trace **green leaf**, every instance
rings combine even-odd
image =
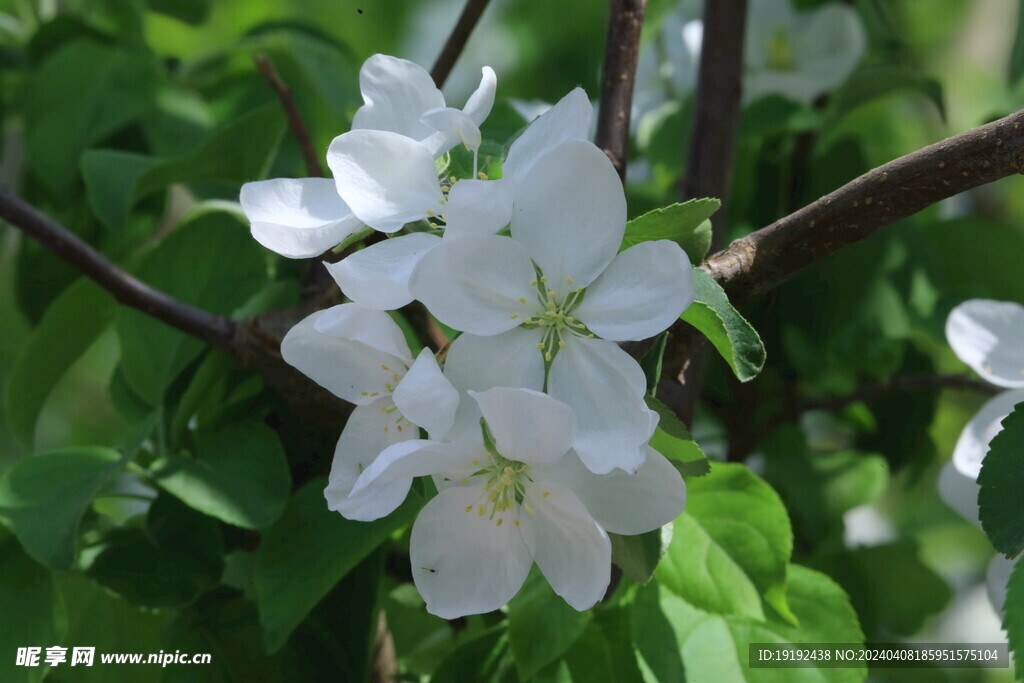
[[[1012,49],[1009,58],[1008,81],[1011,88],[1016,87],[1020,81],[1022,75],[1024,75],[1024,3],[1018,3],[1017,16],[1017,24],[1015,28],[1014,39]]]
[[[109,137],[142,114],[151,101],[159,79],[154,56],[149,52],[118,45],[103,45],[88,39],[80,39],[66,44],[52,54],[25,80],[24,115],[28,156],[38,177],[58,196],[70,195],[77,172],[80,155],[89,145]]]
[[[663,358],[667,344],[668,336],[668,332],[666,331],[658,335],[655,339],[652,345],[640,360],[640,365],[645,375],[647,382],[647,395],[653,398],[656,394],[656,389],[661,377]]]
[[[40,655],[40,667],[15,666],[17,648],[29,646],[42,648],[62,643],[67,629],[67,617],[65,605],[50,573],[27,556],[12,539],[0,545],[0,600],[0,612],[12,620],[7,628],[0,629],[0,650],[4,655],[0,662],[0,678],[11,683],[40,683],[49,669],[45,664],[45,648]]]
[[[175,158],[165,160],[117,150],[90,150],[83,155],[81,165],[90,204],[98,218],[108,227],[114,229],[123,227],[133,206],[144,197],[171,184],[217,181],[234,185],[264,177],[283,137],[285,122],[279,106],[276,102],[255,109],[214,133],[195,149]]]
[[[479,681],[483,683],[517,683],[519,679],[510,653],[509,640],[504,624],[497,624],[465,642],[450,653],[439,665],[431,677],[431,681],[453,681]]]
[[[562,657],[583,631],[590,619],[590,612],[579,612],[571,607],[561,598],[555,594],[548,583],[538,571],[534,571],[524,587],[508,605],[508,629],[510,646],[521,679],[525,680],[548,665]]]
[[[192,574],[207,577],[211,585],[219,581],[225,569],[224,553],[225,548],[221,525],[214,519],[187,506],[172,495],[161,493],[150,506],[146,518],[146,532],[158,548],[171,553],[184,560],[184,564]]]
[[[1004,606],[1004,618],[1002,626],[1007,635],[1017,671],[1024,671],[1024,562],[1017,562],[1013,570],[1008,584]]]
[[[208,0],[146,0],[146,3],[151,10],[193,25],[202,23],[209,13],[210,5]]]
[[[708,219],[720,207],[721,201],[713,198],[703,198],[675,204],[651,211],[628,222],[620,251],[643,242],[663,239],[673,241],[680,245],[686,252],[693,264],[700,264],[710,247],[711,241],[711,225]]]
[[[273,524],[284,510],[290,488],[290,477],[285,453],[275,433],[262,423],[232,423],[218,432],[200,436],[196,458],[171,455],[157,460],[151,465],[149,473],[155,483],[194,509],[233,525],[251,529],[261,529]]]
[[[122,456],[114,450],[95,447],[77,447],[22,459],[0,477],[0,518],[17,537],[27,553],[42,564],[57,570],[68,570],[74,565],[79,522],[97,492],[122,469]]]
[[[397,511],[384,518],[369,523],[347,520],[335,512],[329,511],[323,497],[324,477],[309,482],[293,495],[280,519],[264,536],[261,543],[254,577],[261,622],[265,632],[264,639],[268,653],[276,651],[311,610],[350,570],[398,529],[411,522],[422,503],[411,495]]]
[[[1010,558],[1017,556],[1024,547],[1024,498],[1021,494],[1024,489],[1024,404],[1018,404],[1012,413],[1002,421],[1003,428],[990,443],[989,450],[982,463],[981,471],[978,477],[979,491],[979,515],[983,528],[997,550]]]
[[[641,534],[627,536],[609,533],[612,550],[612,562],[621,568],[626,576],[642,585],[647,583],[652,577],[659,562],[666,552],[671,542],[673,526],[669,525]]]
[[[799,623],[798,628],[773,615],[761,623],[745,617],[712,614],[699,609],[667,591],[661,591],[660,606],[676,638],[676,646],[681,653],[688,680],[760,683],[789,683],[794,680],[825,681],[836,683],[850,683],[864,680],[866,672],[863,667],[813,669],[797,679],[797,669],[749,668],[748,663],[748,647],[750,643],[803,643],[823,642],[862,643],[865,639],[858,625],[857,616],[842,589],[825,575],[797,565],[791,565],[786,590],[786,599]],[[656,583],[640,590],[651,591]]]
[[[916,69],[904,65],[877,64],[863,66],[856,70],[839,89],[833,92],[830,100],[825,127],[832,127],[844,116],[856,108],[871,101],[902,90],[910,90],[919,92],[933,102],[944,121],[946,116],[943,89],[940,81]]]
[[[630,610],[626,608],[614,608],[599,613],[569,650],[565,658],[574,681],[585,681],[589,683],[642,683],[643,679],[631,640]]]
[[[757,331],[732,307],[724,291],[707,272],[699,268],[694,268],[695,300],[683,313],[681,318],[704,334],[732,369],[736,377],[742,382],[749,381],[761,371],[765,361],[765,350]]]
[[[117,306],[116,300],[96,284],[83,278],[68,288],[50,304],[13,369],[7,384],[5,402],[9,428],[18,441],[28,450],[32,450],[38,418],[50,393],[69,368],[88,350],[113,321]]]
[[[651,582],[642,590],[637,591],[633,604],[632,639],[637,651],[653,674],[656,681],[685,681],[685,669],[676,639],[676,633],[661,607],[660,603],[661,595],[668,593],[655,582]]]
[[[250,236],[247,224],[232,212],[208,210],[198,212],[185,220],[183,224],[146,257],[137,273],[141,280],[185,302],[215,313],[229,315],[263,286],[267,279],[265,253]],[[142,400],[152,405],[160,404],[167,388],[177,375],[204,349],[201,342],[135,309],[123,308],[118,313],[116,326],[121,344],[123,373],[129,385]]]
[[[791,617],[784,596],[787,564],[792,551],[792,534],[786,510],[778,496],[767,484],[743,465],[715,462],[709,475],[688,482],[687,511],[675,521],[672,545],[654,573],[660,583],[702,610],[721,614],[742,615],[759,620],[764,618],[761,596],[782,615]]]
[[[710,463],[701,448],[694,440],[686,427],[669,407],[651,396],[646,396],[645,400],[649,408],[659,413],[659,424],[650,442],[650,446],[663,455],[680,471],[681,475],[687,478],[705,476],[710,470]]]

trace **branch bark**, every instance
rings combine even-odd
[[[312,142],[308,128],[294,100],[291,90],[281,78],[271,60],[266,55],[254,55],[253,60],[258,70],[276,93],[287,116],[291,130],[300,147],[309,177],[325,177],[318,152]]]
[[[441,51],[431,71],[431,76],[438,88],[442,88],[455,64],[465,47],[472,33],[488,4],[489,0],[468,0],[456,24]]]
[[[605,152],[612,162],[624,184],[631,111],[642,25],[648,0],[610,0],[608,25],[602,73],[601,88],[595,144]]]

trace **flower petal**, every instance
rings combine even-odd
[[[433,131],[419,120],[422,114],[431,109],[445,106],[444,98],[425,69],[410,61],[376,53],[365,61],[360,71],[360,89],[365,103],[356,113],[353,119],[352,129],[370,129],[394,132],[421,141]]]
[[[375,401],[378,396],[391,394],[384,384],[392,383],[393,369],[402,368],[402,359],[361,342],[332,336],[318,332],[315,328],[315,322],[323,312],[319,311],[312,314],[293,327],[282,340],[281,351],[284,360],[320,385],[342,399],[358,405],[366,405]]]
[[[620,253],[597,279],[587,287],[585,298],[574,314],[598,336],[615,341],[640,340],[654,336],[670,326],[694,300],[694,283],[692,269],[687,256],[677,243],[665,240],[640,243]]]
[[[567,346],[560,351],[551,364],[547,390],[552,397],[569,405],[577,417],[577,431],[573,447],[586,466],[595,473],[606,474],[617,467],[632,473],[644,462],[644,446],[651,436],[649,412],[642,398],[646,388],[643,372],[634,359],[612,342],[604,340],[590,340],[571,336],[565,339]]]
[[[502,168],[503,178],[524,179],[535,163],[550,150],[568,140],[586,140],[589,134],[593,108],[585,92],[580,88],[576,88],[530,124],[519,138],[512,143]]]
[[[491,112],[495,98],[496,90],[496,74],[490,66],[483,66],[480,84],[468,99],[462,111],[479,127]]]
[[[413,364],[394,390],[393,399],[400,412],[414,424],[426,430],[433,438],[442,438],[451,429],[459,402],[459,394],[448,379],[443,375],[434,355],[429,349],[423,349]]]
[[[635,474],[614,469],[610,474],[596,475],[586,468],[575,454],[571,454],[559,461],[547,475],[572,490],[581,501],[598,524],[608,532],[626,535],[640,534],[660,527],[674,520],[684,510],[686,494],[685,483],[677,470],[663,455],[646,446],[646,458]]]
[[[941,470],[937,484],[940,497],[947,505],[967,520],[980,527],[978,499],[979,487],[975,479],[963,474],[952,461],[946,463]]]
[[[444,143],[435,142],[435,136],[428,137],[429,145],[425,140],[424,145],[428,147],[435,158],[440,156],[460,142],[465,145],[468,150],[478,151],[483,138],[479,128],[463,111],[449,107],[443,107],[426,111],[421,118],[423,123],[443,134]]]
[[[499,452],[503,457],[533,465],[551,462],[561,457],[569,450],[575,435],[575,419],[569,406],[540,392],[521,388],[508,388],[496,387],[481,393],[473,391],[468,392],[477,402],[492,434]]]
[[[1024,307],[1016,303],[981,299],[973,299],[960,304],[951,311],[946,324],[946,337],[957,356],[986,380],[1000,386],[1011,388],[1024,387]]]
[[[412,233],[379,242],[352,254],[340,262],[323,264],[346,296],[362,306],[382,310],[393,310],[406,305],[414,299],[409,291],[409,279],[414,268],[425,253],[442,241],[439,237],[425,233]]]
[[[542,355],[536,347],[541,338],[539,331],[516,328],[500,335],[485,337],[468,334],[460,335],[452,344],[447,355],[445,365],[445,375],[459,391],[484,391],[494,387],[519,387],[540,391],[544,385],[544,363]]]
[[[328,150],[327,161],[334,175],[338,192],[359,219],[372,228],[386,232],[393,232],[407,223],[425,218],[432,212],[439,211],[443,201],[433,156],[425,146],[411,138],[391,132],[372,130],[354,130],[334,138]]]
[[[451,238],[468,234],[484,235],[496,233],[509,224],[511,219],[514,183],[510,180],[504,179],[483,181],[470,179],[457,181],[450,189],[446,210],[447,217],[444,237]]]
[[[389,397],[382,397],[368,405],[360,405],[353,410],[337,443],[329,477],[329,482],[324,492],[330,510],[340,511],[361,473],[366,469],[391,445],[416,438],[419,434],[414,428],[399,432],[393,423],[392,414],[381,411],[381,407],[387,408],[392,405]],[[381,487],[380,496],[389,500],[397,498],[400,505],[408,490],[408,485],[390,483],[385,487]]]
[[[604,596],[610,582],[611,546],[607,534],[592,518],[583,504],[570,490],[556,483],[539,481],[527,489],[524,501],[536,512],[520,517],[523,536],[535,561],[554,591],[575,609],[580,611],[590,608]]]
[[[253,236],[261,245],[287,258],[306,258],[316,256],[332,248],[359,229],[362,224],[340,197],[333,181],[322,178],[288,179],[281,178],[247,183],[241,187],[240,202],[243,210],[250,221]]]
[[[332,337],[360,342],[368,346],[403,360],[403,368],[392,368],[392,372],[404,373],[405,368],[412,364],[412,356],[402,330],[386,312],[366,308],[354,303],[337,305],[324,310],[314,323],[315,331]]]
[[[583,140],[568,140],[550,151],[534,164],[529,175],[516,181],[516,197],[511,224],[511,235],[524,245],[530,257],[538,264],[555,292],[564,293],[568,277],[577,286],[587,286],[603,271],[617,254],[625,230],[626,202],[621,182],[607,156],[595,146]]]
[[[434,615],[447,619],[493,611],[507,603],[522,586],[532,565],[531,554],[514,522],[518,509],[496,514],[494,519],[477,514],[477,505],[485,499],[483,486],[459,486],[446,489],[426,505],[413,525],[410,542],[411,565],[415,584],[427,603],[427,610]]]
[[[478,335],[495,335],[517,327],[538,308],[536,288],[529,284],[536,276],[528,255],[522,245],[507,237],[488,235],[467,235],[458,239],[446,240],[423,256],[410,278],[410,290],[440,321],[453,328]]]
[[[1012,412],[1018,403],[1024,402],[1024,388],[1001,393],[986,402],[966,426],[959,437],[952,456],[952,462],[961,473],[973,479],[977,478],[992,438],[1002,430],[1002,420]]]

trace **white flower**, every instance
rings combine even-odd
[[[373,227],[390,227],[425,218],[442,218],[445,222],[445,238],[473,234],[494,234],[510,222],[515,182],[526,177],[538,159],[563,141],[586,138],[592,116],[592,107],[584,92],[578,87],[535,121],[514,141],[504,162],[502,180],[457,179],[441,186],[430,152],[410,139],[385,136],[363,136],[357,141],[341,136],[332,147],[335,163],[350,169],[343,174],[337,171],[339,191],[348,199],[361,218]],[[427,250],[440,242],[436,237],[418,233],[381,242],[359,251],[337,263],[326,266],[346,296],[366,307],[388,310],[407,305],[413,298],[408,289],[409,275]]]
[[[543,394],[525,389],[494,388],[481,393],[471,392],[483,418],[475,437],[448,443],[432,441],[405,442],[388,448],[359,478],[352,490],[350,512],[358,519],[374,519],[390,513],[392,500],[383,505],[379,491],[400,482],[406,489],[413,476],[442,475],[441,491],[421,512],[414,525],[410,545],[413,576],[430,612],[445,618],[492,611],[508,602],[522,585],[534,561],[556,592],[578,611],[589,608],[600,599],[608,587],[611,549],[607,533],[636,534],[655,529],[677,517],[685,503],[685,486],[678,472],[664,457],[648,448],[645,460],[635,473],[592,474],[569,449],[574,439],[574,419],[569,407]]]
[[[425,349],[414,362],[401,330],[388,314],[363,308],[355,304],[343,304],[310,315],[291,329],[282,341],[281,352],[285,360],[335,395],[356,405],[347,422],[338,442],[325,495],[330,509],[344,511],[347,497],[359,473],[366,469],[384,449],[395,443],[419,438],[419,426],[435,438],[442,437],[451,427],[459,400],[458,393],[443,376],[432,353]],[[382,499],[402,501],[409,489],[398,484],[380,492]]]
[[[539,159],[518,186],[511,226],[511,236],[469,236],[444,241],[424,255],[412,275],[410,290],[446,325],[467,332],[452,343],[447,362],[464,368],[469,377],[516,359],[523,374],[518,386],[543,390],[572,407],[581,424],[574,447],[589,468],[603,474],[616,467],[631,471],[643,461],[643,449],[657,423],[642,401],[647,383],[637,363],[613,342],[644,339],[659,333],[676,320],[693,299],[692,271],[684,251],[669,241],[644,242],[617,255],[625,229],[626,205],[621,183],[606,155],[590,143],[570,139]]]

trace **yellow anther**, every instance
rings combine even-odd
[[[571,316],[567,316],[565,319],[566,322],[570,324],[574,323],[575,322],[575,318]]]
[[[392,377],[392,378],[394,382],[398,382],[399,381],[399,377],[397,374],[393,374]]]
[[[389,430],[389,429],[386,425],[383,429],[383,432],[387,433]]]
[[[515,470],[510,466],[506,466],[504,469],[504,473],[511,476],[514,476],[515,472]]]
[[[523,464],[522,468],[522,471],[526,471],[530,469],[528,464]]]
[[[587,339],[594,339],[595,337],[596,336],[592,333],[587,335]]]
[[[456,176],[452,175],[449,178],[449,180],[451,184],[455,184],[457,181],[457,180]]]
[[[477,175],[480,180],[488,180],[488,176],[487,174],[483,172],[479,172]]]
[[[538,283],[536,279],[533,279],[530,284],[535,287],[536,287]]]
[[[540,279],[540,282],[545,283],[549,280],[547,278],[546,276],[542,276]]]
[[[380,408],[380,412],[387,412],[387,407],[385,406],[381,406]]]
[[[546,352],[544,355],[545,360],[547,361],[551,361],[552,359],[552,355],[550,352]]]
[[[515,525],[513,526],[519,527],[520,525],[520,521],[518,520],[514,520],[513,524]]]
[[[397,426],[397,428],[398,433],[403,431],[403,427],[401,425]]]
[[[486,512],[486,506],[482,504],[478,506],[478,514],[479,516],[483,516]]]
[[[559,348],[566,348],[566,344],[563,340],[559,340],[559,343],[558,341]]]
[[[503,522],[503,518],[499,518],[496,522],[496,526],[498,527],[502,526]]]
[[[438,204],[443,206],[445,203],[444,199],[440,199],[436,201]]]
[[[442,185],[441,188],[442,192],[444,192],[446,193],[450,191],[450,186],[448,185]]]
[[[468,479],[464,478],[462,478],[458,481],[464,485],[468,484]]]
[[[430,209],[426,210],[426,215],[432,217],[436,216],[436,213],[432,210],[428,210]]]
[[[371,397],[375,397],[379,395],[379,392],[373,392],[368,395]]]
[[[546,498],[550,497],[550,491],[547,491],[543,492],[543,497]]]
[[[384,365],[380,365],[381,369],[387,372],[391,372],[390,368]]]
[[[471,511],[473,507],[473,505],[469,505],[467,506],[466,506],[465,510],[467,513]]]
[[[574,285],[572,278],[567,276],[566,278],[567,284],[571,286],[573,283]]]
[[[544,350],[543,349],[545,348],[545,344],[543,343],[538,343],[534,346],[536,346],[536,348]]]
[[[538,321],[538,325],[541,326],[546,326],[546,321],[543,319],[539,319]]]
[[[385,383],[384,388],[389,391],[393,391],[393,385],[390,383]]]
[[[583,291],[584,289],[584,287],[582,286],[578,286],[575,291],[578,293]]]
[[[526,299],[523,297],[519,297],[518,299],[519,303],[524,304],[526,303]]]
[[[368,396],[368,392],[364,391],[362,391],[361,394],[363,396]]]
[[[519,315],[514,313],[510,315],[510,319],[517,319]]]
[[[530,514],[535,514],[535,511],[528,503],[524,501],[523,506],[526,511]]]
[[[470,461],[473,466],[477,466],[479,465],[479,461],[475,460]]]

